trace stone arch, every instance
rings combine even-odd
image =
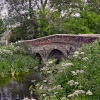
[[[66,59],[66,57],[62,51],[58,49],[52,49],[48,54],[47,60],[48,59],[53,59],[51,58],[56,59],[57,59],[56,64],[59,64],[59,62],[65,59]]]
[[[39,64],[43,63],[42,62],[42,58],[40,54],[39,53],[35,53],[35,58],[36,56],[39,60]]]

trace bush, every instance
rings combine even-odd
[[[23,73],[28,72],[33,68],[38,65],[38,60],[36,57],[35,59],[31,56],[29,54],[25,49],[25,48],[18,46],[13,45],[10,45],[6,46],[1,46],[0,51],[0,75],[1,77],[9,75],[15,76],[13,75],[19,75]]]
[[[13,29],[12,28],[12,33],[10,37],[10,40],[8,41],[15,42],[24,38],[23,35],[24,37],[25,32],[22,30],[24,30],[23,27],[19,27],[21,26],[17,27]]]
[[[62,63],[58,65],[54,65],[51,60],[45,67],[44,66],[41,70],[42,79],[43,81],[37,84],[36,83],[36,87],[35,91],[39,94],[40,98],[40,100],[76,100],[100,100],[100,80],[100,50],[100,43],[97,41],[95,41],[95,42],[86,46],[83,45],[82,49],[78,51],[76,51],[70,55],[68,60],[67,61],[63,61]],[[43,75],[47,76],[48,77],[43,77]]]

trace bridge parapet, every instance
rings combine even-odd
[[[40,55],[41,59],[42,57],[43,62],[46,62],[48,58],[52,56],[54,58],[55,58],[59,59],[60,57],[65,58],[67,58],[70,53],[71,52],[72,52],[81,47],[82,44],[88,44],[92,42],[100,37],[100,34],[96,35],[71,35],[59,34],[55,34],[57,35],[52,35],[36,39],[30,40],[26,40],[18,42],[22,44],[27,44],[31,50],[33,54],[34,53]]]
[[[76,43],[83,44],[87,44],[92,42],[97,39],[98,39],[99,36],[100,38],[100,34],[96,35],[69,35],[61,34],[58,34],[54,35],[46,36],[44,37],[35,39],[29,40],[20,41],[20,43],[25,43],[30,45],[28,46],[35,46],[44,45],[52,43],[58,43],[73,44],[78,44]]]

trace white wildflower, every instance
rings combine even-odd
[[[79,94],[75,92],[74,93],[73,92],[74,96],[79,96]]]
[[[58,85],[53,87],[54,91],[56,89],[62,90],[63,88],[60,86],[62,85]]]
[[[80,70],[76,70],[76,73],[80,73]]]
[[[52,90],[53,89],[48,89],[48,92],[51,92]]]
[[[80,52],[80,54],[84,55],[85,53],[84,52]]]
[[[49,64],[50,64],[54,63],[56,59],[52,59],[54,60],[50,60],[46,63]]]
[[[62,73],[63,71],[64,70],[59,70],[59,73]]]
[[[88,68],[85,66],[83,66],[83,68]]]
[[[74,94],[69,94],[68,96],[69,98],[74,97]]]
[[[43,97],[47,96],[45,95],[47,94],[43,94]]]
[[[88,95],[93,95],[93,93],[89,90],[85,93]]]
[[[73,66],[73,64],[71,63],[62,63],[63,68],[64,67]]]
[[[79,55],[75,55],[74,53],[73,57],[77,58],[78,56]]]
[[[74,55],[78,55],[79,53],[80,52],[76,51],[75,50]]]
[[[73,71],[70,72],[74,75],[77,75],[77,72]]]
[[[38,86],[37,87],[41,84],[38,83],[34,86]]]
[[[89,59],[86,57],[84,57],[83,60],[86,61]]]
[[[17,40],[15,43],[18,44]]]
[[[48,64],[52,64],[53,62],[54,61],[49,61]]]
[[[43,89],[43,85],[41,85],[39,89],[42,90]]]
[[[48,81],[47,80],[43,80],[44,83]]]
[[[53,88],[55,91],[56,87],[56,86],[54,86]]]
[[[62,97],[61,100],[66,100],[66,97]]]
[[[74,85],[74,80],[70,80],[69,82],[68,80],[68,84],[71,86]]]
[[[80,90],[83,95],[85,92],[84,90]]]
[[[37,80],[31,80],[31,82],[35,82]]]
[[[48,74],[52,73],[52,71],[47,71]]]
[[[57,87],[61,87],[61,85],[57,85]]]
[[[53,93],[55,94],[59,93],[57,92]]]
[[[74,82],[74,85],[78,85],[80,83],[78,82]]]
[[[16,46],[14,49],[14,51],[17,51],[21,49],[19,46]]]
[[[80,95],[78,94],[84,94],[86,92],[83,90],[75,90],[74,94]]]
[[[80,70],[80,73],[84,73],[84,70]]]
[[[83,90],[74,90],[76,91],[72,94],[68,95],[69,98],[76,96],[80,96],[78,95],[83,94],[86,92]]]
[[[55,88],[62,90],[63,88],[62,89],[61,85],[57,85],[57,87]]]
[[[46,67],[44,67],[40,69],[43,71],[46,71],[50,69]]]

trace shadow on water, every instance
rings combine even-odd
[[[40,77],[38,73],[36,72],[33,73],[30,73],[30,75],[22,76],[14,78],[8,78],[10,77],[6,78],[0,78],[0,100],[21,100],[26,97],[28,97],[30,100],[32,97],[35,98],[37,100],[39,100],[39,98],[33,91],[29,90],[29,88],[32,84],[34,88],[35,87],[33,82],[32,81],[32,80],[36,80],[36,82],[40,81]]]

